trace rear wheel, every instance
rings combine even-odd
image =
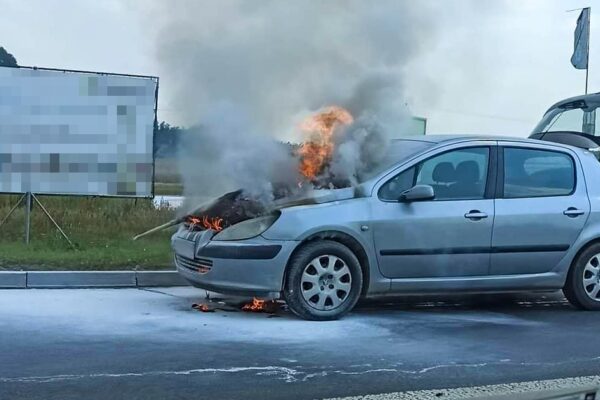
[[[359,262],[354,254],[346,246],[333,241],[323,240],[306,244],[294,254],[289,263],[284,289],[284,296],[290,310],[303,319],[312,320],[329,320],[338,319],[354,307],[359,298],[362,287],[362,272]]]
[[[579,309],[600,311],[600,242],[590,246],[580,254],[569,272],[563,291],[569,302]]]

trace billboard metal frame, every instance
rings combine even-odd
[[[158,109],[158,100],[159,76],[140,75],[80,70],[54,68],[31,66],[3,66],[1,67],[8,68],[50,71],[68,73],[75,73],[129,77],[154,80],[156,83],[156,87],[154,95],[154,115],[152,139],[152,171],[151,196],[104,195],[92,194],[48,193],[43,193],[43,195],[56,196],[91,197],[150,199],[154,199],[155,193],[156,157],[154,148],[158,123],[157,113]],[[21,204],[25,203],[25,241],[28,245],[30,241],[31,213],[33,204],[36,203],[73,249],[77,248],[56,221],[38,199],[35,192],[0,192],[0,195],[21,195],[19,199],[4,218],[0,222],[0,228]]]

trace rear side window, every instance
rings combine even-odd
[[[551,151],[517,148],[504,148],[504,198],[540,197],[569,195],[575,190],[575,169],[573,159],[565,153]]]

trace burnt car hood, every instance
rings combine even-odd
[[[275,209],[281,209],[295,206],[315,204],[319,204],[337,201],[351,199],[357,196],[357,190],[353,187],[346,187],[348,188],[334,189],[318,189],[305,192],[300,195],[283,198],[275,201],[274,206]]]
[[[348,187],[339,189],[330,189],[304,190],[293,196],[289,196],[278,199],[271,203],[266,205],[244,195],[243,191],[239,190],[227,193],[221,196],[199,206],[182,218],[180,222],[184,222],[189,217],[199,217],[203,216],[210,219],[218,218],[224,220],[224,227],[230,226],[249,219],[254,218],[285,208],[304,205],[319,204],[355,198],[360,191],[353,187]]]

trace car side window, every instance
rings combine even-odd
[[[489,147],[475,147],[450,151],[424,161],[417,168],[417,176],[414,184],[426,184],[433,187],[436,200],[480,199],[484,198],[487,174],[489,154]]]
[[[540,197],[551,196],[562,196],[571,194],[575,187],[575,169],[573,159],[567,154],[560,152],[534,149],[516,148],[504,148],[504,198]]]
[[[397,175],[380,188],[379,197],[383,200],[398,200],[402,192],[417,184],[425,184],[433,187],[435,195],[434,200],[484,199],[489,156],[489,147],[474,147],[450,151],[428,159]]]

